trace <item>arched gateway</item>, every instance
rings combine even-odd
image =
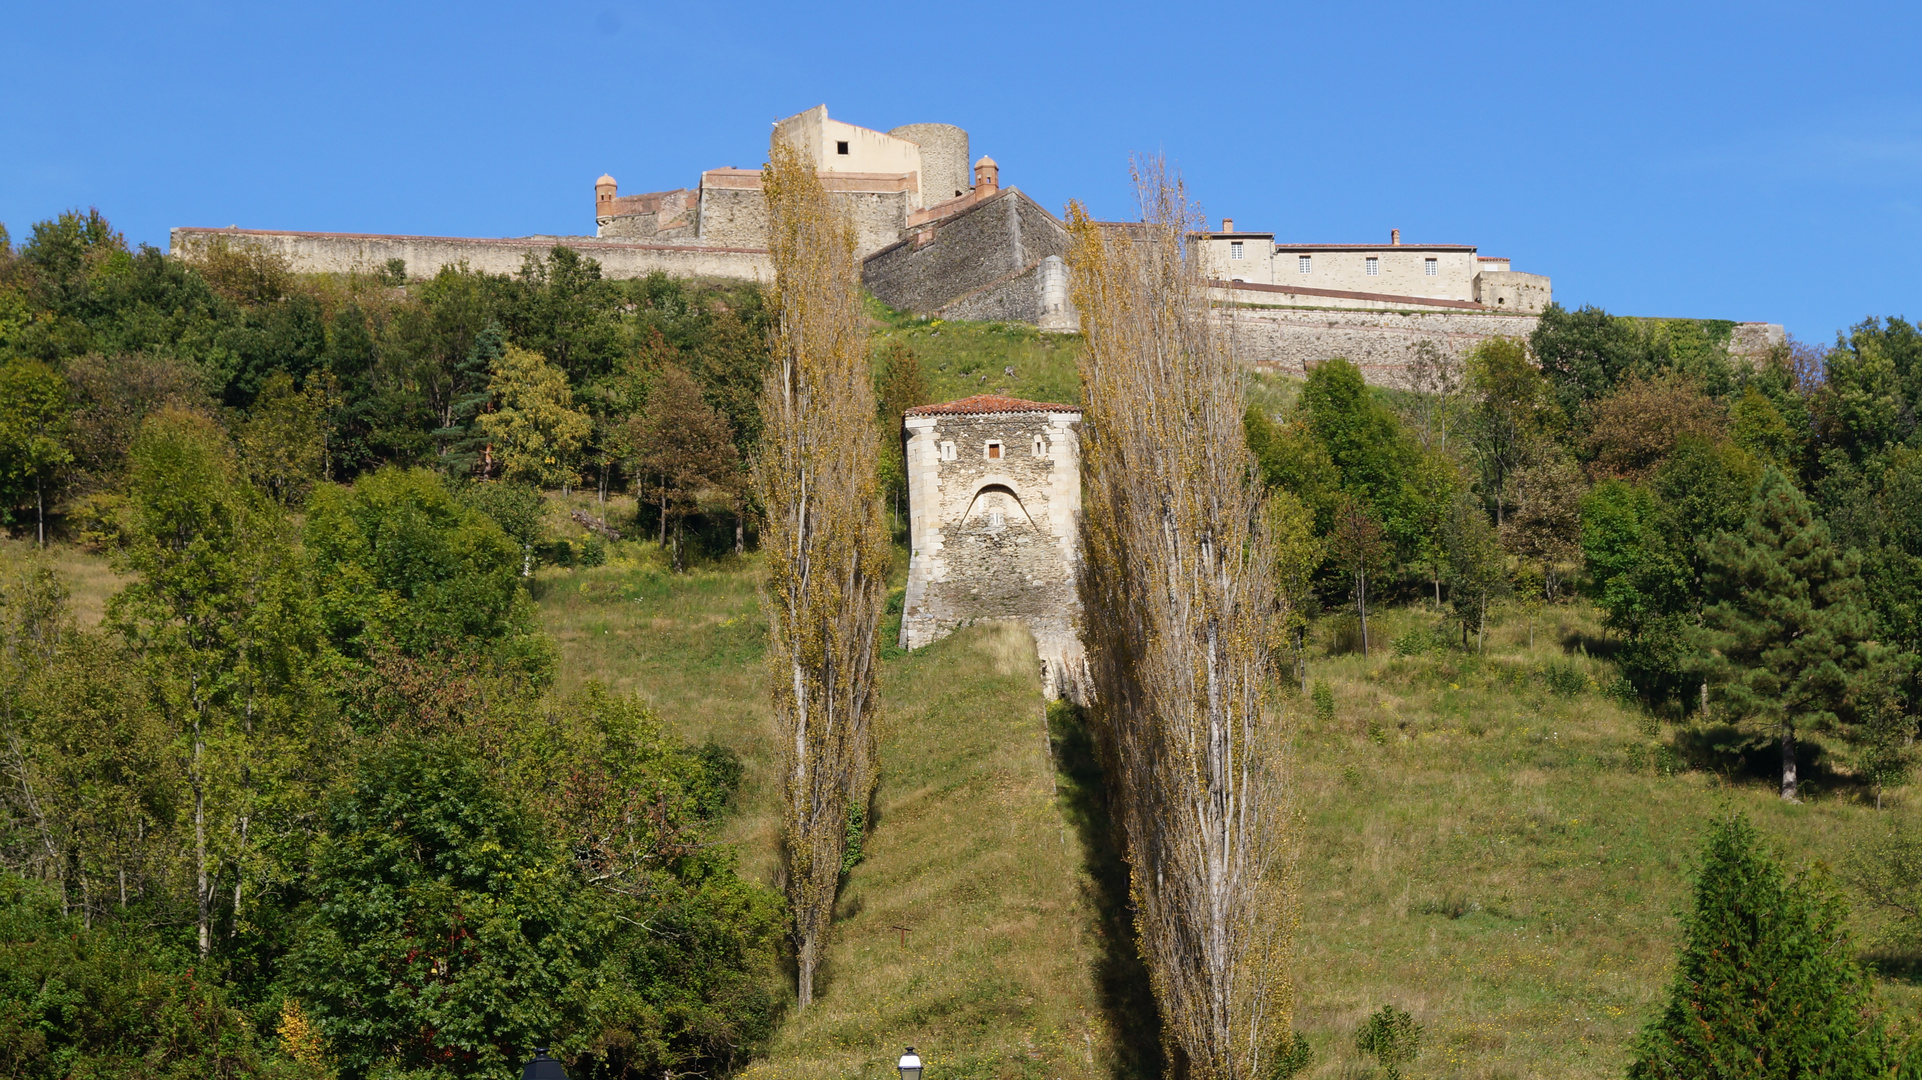
[[[1078,430],[1082,413],[1071,406],[985,395],[909,410],[903,419],[910,504],[911,558],[900,641],[907,649],[927,645],[971,620],[1018,619],[1028,624],[1037,641],[1047,695],[1078,698],[1084,659],[1078,634],[1079,611],[1074,579],[1076,523],[1080,507]]]

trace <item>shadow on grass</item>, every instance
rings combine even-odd
[[[1922,986],[1922,954],[1911,950],[1889,950],[1883,949],[1866,953],[1859,958],[1864,967],[1878,977],[1892,981],[1905,983],[1912,986]]]
[[[1115,1080],[1155,1080],[1165,1074],[1160,1019],[1150,988],[1148,972],[1137,951],[1133,913],[1129,898],[1129,873],[1113,829],[1102,770],[1082,712],[1064,701],[1049,705],[1048,719],[1060,781],[1060,799],[1067,816],[1078,832],[1091,886],[1089,899],[1098,919],[1099,951],[1094,974],[1102,1006],[1115,1039]]]
[[[1781,746],[1777,736],[1742,729],[1728,724],[1703,724],[1679,728],[1672,737],[1675,751],[1691,768],[1720,775],[1732,782],[1751,782],[1772,785],[1780,784],[1782,767]],[[1822,743],[1809,739],[1798,739],[1795,749],[1798,781],[1804,795],[1864,792],[1870,785],[1861,777],[1837,772]]]

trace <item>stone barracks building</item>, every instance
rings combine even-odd
[[[899,643],[906,648],[922,647],[976,620],[1013,619],[1026,623],[1037,641],[1044,690],[1050,698],[1081,698],[1085,663],[1078,632],[1079,608],[1075,584],[1076,532],[1080,504],[1079,449],[1080,410],[1071,406],[986,395],[907,410],[904,429],[910,500],[910,560]]]

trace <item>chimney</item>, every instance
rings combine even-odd
[[[998,164],[990,157],[984,156],[974,166],[975,180],[975,189],[974,193],[977,198],[985,198],[998,192]]]
[[[1399,228],[1391,229],[1391,246],[1400,246],[1401,242]]]
[[[1234,223],[1232,218],[1223,218],[1222,221],[1221,231],[1224,233],[1230,233],[1234,232]]]

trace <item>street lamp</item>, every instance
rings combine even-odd
[[[536,1047],[535,1057],[525,1065],[521,1080],[568,1080],[563,1064],[559,1061],[548,1056],[546,1047]]]
[[[916,1054],[914,1048],[910,1046],[899,1060],[897,1067],[900,1075],[900,1080],[921,1080],[923,1069],[921,1058]]]

